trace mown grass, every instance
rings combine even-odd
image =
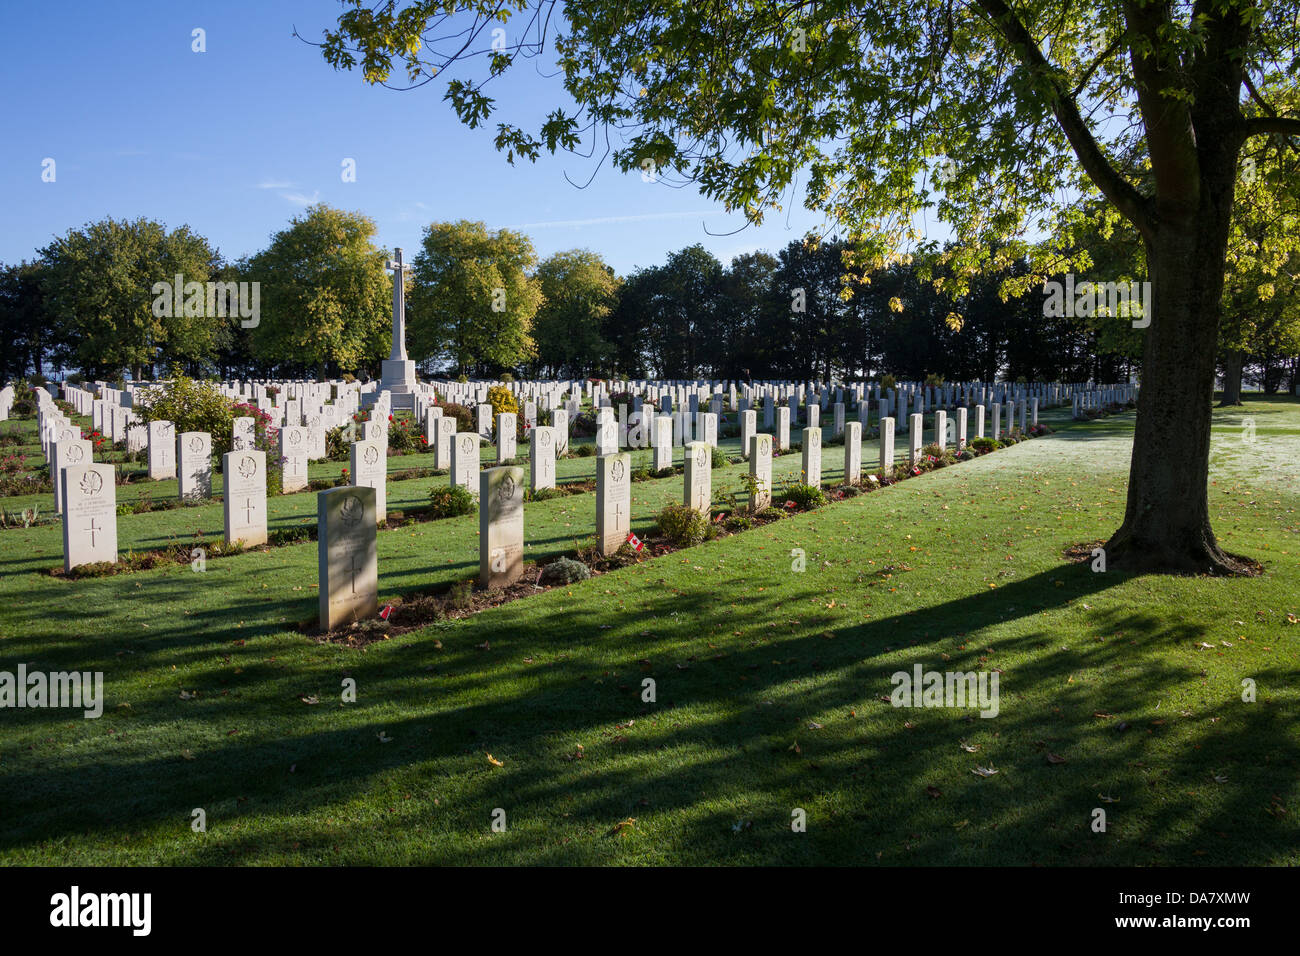
[[[1298,569],[1300,404],[1280,399],[1216,413],[1212,513],[1225,546],[1263,561],[1268,574],[1251,580],[1131,577],[1063,562],[1065,546],[1105,538],[1123,514],[1131,415],[1081,425],[814,512],[361,649],[315,643],[292,626],[316,614],[314,543],[211,561],[202,575],[182,566],[97,580],[61,581],[43,573],[60,559],[58,527],[0,532],[0,669],[103,670],[108,704],[100,721],[54,710],[0,710],[0,860],[6,863],[263,864],[430,863],[1294,864],[1300,861],[1300,695],[1296,675],[1300,577]],[[380,532],[380,598],[471,577],[478,565],[476,516]],[[928,670],[1000,670],[1001,714],[986,721],[970,711],[896,709],[878,699],[892,690],[889,675],[919,662]],[[527,557],[569,552],[593,530],[593,495],[530,503],[526,511]],[[122,549],[221,526],[219,505],[120,518]],[[634,484],[634,530],[681,493],[681,478]],[[273,522],[314,516],[314,494],[274,500]],[[390,484],[390,510],[422,496],[437,478]],[[714,471],[715,488],[738,486],[739,465]],[[1256,416],[1255,444],[1240,441],[1242,414]],[[206,810],[208,833],[191,831],[192,809]],[[340,702],[343,679],[356,680],[357,703]],[[1096,807],[1109,814],[1106,834],[1089,829]],[[807,833],[791,832],[794,809],[807,811]],[[1258,701],[1242,702],[1242,679],[1257,682]],[[827,481],[834,480],[840,449],[827,448]],[[656,702],[641,701],[645,678],[656,681]],[[505,810],[506,832],[491,831],[495,809]],[[800,467],[795,454],[776,462],[789,475]],[[807,570],[791,570],[800,548]]]

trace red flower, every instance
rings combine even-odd
[[[784,507],[788,509],[793,509],[797,507],[796,503],[789,500],[785,502]]]

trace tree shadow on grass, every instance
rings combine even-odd
[[[1197,756],[1161,757],[1163,737],[1213,715],[1142,724],[1154,705],[1186,693],[1199,676],[1147,655],[1135,669],[1131,641],[1192,643],[1199,634],[1144,613],[1114,614],[1096,630],[1126,635],[1071,652],[1049,650],[1059,638],[1039,627],[1007,638],[992,634],[954,654],[952,634],[977,634],[1117,585],[1124,577],[1057,568],[1005,586],[848,627],[831,615],[791,611],[821,595],[813,585],[781,598],[745,595],[743,619],[706,588],[674,593],[628,577],[608,576],[638,608],[626,618],[599,607],[573,608],[556,592],[498,609],[436,634],[385,653],[322,660],[307,672],[269,669],[249,676],[232,707],[220,699],[177,716],[196,739],[196,760],[151,752],[8,767],[0,810],[0,846],[16,850],[47,839],[111,843],[125,833],[187,828],[190,808],[206,807],[213,832],[191,849],[168,851],[171,863],[256,862],[297,843],[313,851],[343,843],[338,859],[354,862],[564,863],[653,859],[695,863],[1260,863],[1296,852],[1296,831],[1263,812],[1265,792],[1294,802],[1297,755],[1293,719],[1269,704],[1228,706],[1210,732],[1196,723]],[[1024,659],[1002,674],[1001,714],[990,721],[955,711],[894,709],[883,702],[900,648],[928,669],[982,670],[1015,653]],[[325,825],[321,818],[394,780],[420,789],[416,800],[350,834]],[[798,626],[715,657],[705,636],[753,620],[787,622],[795,612]],[[345,669],[363,692],[356,709],[306,708],[292,696],[306,687],[335,685]],[[253,830],[263,814],[274,815],[282,842],[236,834],[236,820]],[[499,839],[481,839],[493,808],[506,807],[514,827]],[[1234,769],[1220,786],[1206,779],[1205,769],[1262,752],[1262,760]],[[1108,835],[1093,834],[1087,825],[1099,805],[1115,818]],[[809,833],[791,834],[792,808],[809,809]],[[959,739],[979,740],[982,753],[952,761]],[[1071,684],[1068,679],[1084,666],[1115,677]],[[995,762],[1000,775],[981,780],[965,764]],[[644,677],[658,681],[658,703],[640,702]],[[1208,788],[1216,798],[1208,810],[1183,794]],[[564,759],[575,738],[589,742],[583,759]],[[605,837],[618,822],[635,817],[626,837]],[[412,826],[432,828],[426,850]],[[1066,764],[1048,764],[1045,752],[1064,752]],[[454,794],[441,806],[429,802],[444,789]],[[661,833],[667,850],[638,832]],[[505,759],[500,769],[485,761],[489,751]]]

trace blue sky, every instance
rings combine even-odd
[[[56,235],[102,217],[157,219],[172,227],[187,223],[232,259],[258,250],[311,200],[365,212],[378,223],[377,243],[414,253],[427,223],[465,218],[526,231],[540,256],[577,246],[595,250],[621,273],[662,262],[670,251],[699,241],[724,261],[757,247],[775,251],[821,221],[800,207],[773,215],[764,226],[725,236],[743,223],[691,188],[674,188],[602,167],[586,190],[568,184],[590,179],[594,161],[566,155],[510,166],[491,144],[494,128],[467,130],[453,116],[436,82],[418,91],[396,92],[366,85],[357,73],[337,73],[292,31],[317,39],[343,8],[334,0],[47,2],[35,4],[6,3],[0,15],[0,84],[6,109],[0,146],[0,263],[30,258]],[[528,127],[564,99],[559,83],[526,64],[492,89],[500,104],[499,117]],[[356,160],[356,183],[341,181],[343,159]],[[194,28],[206,30],[206,53],[191,51]],[[42,162],[54,159],[55,182],[41,182]]]

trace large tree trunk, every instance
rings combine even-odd
[[[1123,523],[1104,547],[1109,564],[1131,570],[1204,573],[1240,573],[1251,569],[1249,562],[1235,560],[1220,549],[1208,518],[1207,483],[1217,339],[1228,227],[1232,203],[1231,178],[1215,187],[1203,180],[1199,208],[1168,211],[1146,244],[1152,285],[1151,322],[1146,331],[1126,512]]]
[[[1223,390],[1220,407],[1242,405],[1241,394],[1241,389],[1245,352],[1238,350],[1233,350],[1228,353],[1224,361]]]

